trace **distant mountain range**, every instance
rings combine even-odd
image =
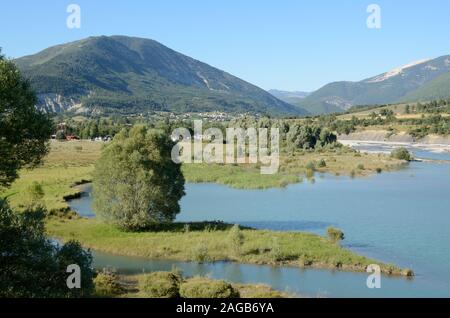
[[[357,82],[336,82],[328,84],[305,97],[291,103],[313,114],[340,112],[344,111],[355,105],[368,105],[385,104],[401,102],[408,102],[427,101],[445,98],[450,98],[450,55],[446,55],[435,59],[423,60],[403,66],[377,76]]]
[[[404,102],[426,101],[443,98],[450,98],[450,55],[428,60],[418,61],[365,80],[357,82],[336,82],[328,84],[313,93],[272,90],[268,92],[225,72],[177,52],[153,40],[122,36],[100,36],[51,47],[33,55],[14,60],[25,76],[29,78],[39,97],[39,106],[49,112],[71,111],[77,113],[107,113],[136,114],[159,110],[181,112],[197,112],[220,111],[230,113],[246,113],[274,115],[303,115],[342,112],[355,105],[371,105]]]
[[[39,106],[49,112],[71,111],[78,113],[110,113],[133,114],[161,110],[181,112],[220,111],[231,113],[241,113],[245,112],[274,115],[304,115],[308,113],[303,109],[280,100],[263,90],[232,75],[177,52],[153,40],[121,36],[100,36],[51,47],[33,55],[14,60],[23,73],[31,82],[39,97]]]
[[[295,91],[286,91],[273,89],[268,91],[271,94],[277,98],[286,102],[292,104],[298,103],[301,99],[303,99],[309,95],[310,94],[309,92]]]

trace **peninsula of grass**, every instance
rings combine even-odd
[[[362,272],[371,264],[380,264],[383,273],[390,275],[401,275],[410,276],[407,271],[392,265],[384,264],[357,254],[330,241],[326,238],[313,234],[297,232],[278,232],[263,230],[243,229],[239,230],[243,237],[242,246],[238,246],[238,252],[231,234],[231,225],[220,223],[179,223],[160,225],[146,232],[125,232],[95,219],[78,218],[66,219],[54,217],[47,221],[47,231],[49,236],[65,241],[76,239],[85,247],[102,252],[126,256],[142,257],[152,259],[204,262],[226,261],[251,264],[305,267]]]

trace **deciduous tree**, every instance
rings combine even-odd
[[[111,144],[106,147],[96,165],[93,188],[94,204],[94,209],[98,216],[107,221],[118,226],[123,229],[132,231],[145,229],[153,223],[169,222],[173,221],[180,210],[179,201],[184,194],[184,178],[181,172],[181,166],[173,162],[171,158],[171,151],[174,144],[167,135],[159,131],[149,129],[143,126],[136,126],[129,130],[124,130],[117,135]]]

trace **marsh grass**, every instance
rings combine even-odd
[[[124,292],[125,290],[120,283],[118,275],[113,271],[109,269],[105,269],[98,273],[94,280],[95,292],[95,296],[98,297],[107,298],[116,297]]]
[[[40,184],[44,193],[42,200],[47,209],[51,211],[58,211],[67,209],[68,206],[63,197],[72,196],[80,192],[73,186],[82,182],[91,180],[91,174],[93,170],[95,162],[99,156],[103,143],[97,142],[83,141],[63,142],[51,141],[51,152],[45,159],[42,165],[32,170],[23,169],[20,173],[20,178],[8,189],[2,193],[0,193],[0,197],[7,197],[12,206],[19,209],[24,208],[27,202],[30,202],[32,194],[28,190],[31,184],[36,183]]]
[[[284,188],[291,184],[302,182],[305,174],[310,180],[313,176],[313,170],[307,168],[308,163],[313,163],[315,172],[354,177],[375,174],[381,170],[390,171],[401,168],[405,162],[388,156],[372,154],[357,153],[343,146],[343,149],[315,151],[307,151],[303,150],[292,153],[282,152],[280,158],[280,168],[277,174],[262,176],[259,165],[187,164],[183,165],[182,170],[187,182],[196,183],[217,183],[240,189],[255,189]],[[63,142],[52,141],[50,154],[45,158],[43,165],[33,170],[22,170],[19,179],[9,188],[0,193],[0,197],[7,197],[13,207],[20,209],[24,207],[31,199],[27,190],[33,182],[41,183],[44,193],[43,202],[48,210],[55,212],[63,211],[68,209],[68,205],[64,198],[76,195],[80,191],[74,185],[91,180],[95,162],[99,158],[102,147],[106,144],[99,142],[83,141]],[[364,170],[355,170],[356,165],[364,163]],[[327,162],[325,166],[320,162]]]
[[[302,182],[302,177],[313,178],[314,172],[335,174],[337,176],[364,177],[378,173],[381,166],[384,171],[392,171],[400,169],[404,166],[404,161],[398,160],[385,155],[360,153],[344,148],[345,149],[316,151],[301,151],[289,154],[282,152],[280,159],[280,167],[278,173],[271,175],[261,175],[259,166],[247,164],[243,165],[223,165],[215,164],[211,165],[203,164],[184,164],[182,170],[187,182],[196,183],[217,183],[240,189],[256,189],[283,188],[291,184]],[[365,169],[355,169],[355,167],[363,168]]]
[[[76,239],[81,242],[83,246],[96,250],[120,255],[145,257],[153,259],[212,262],[219,261],[232,261],[253,264],[289,265],[301,267],[331,268],[352,271],[365,271],[368,264],[380,264],[374,260],[358,255],[329,241],[327,238],[308,233],[292,232],[279,232],[245,229],[240,230],[244,238],[239,255],[236,254],[234,248],[229,243],[231,224],[228,230],[200,231],[175,231],[143,232],[137,233],[125,232],[94,219],[78,219],[66,220],[58,218],[52,218],[47,223],[48,234],[64,241]],[[401,274],[401,269],[391,265],[381,265],[384,273]],[[180,223],[177,228],[184,228],[184,224]],[[202,253],[199,259],[199,248]]]

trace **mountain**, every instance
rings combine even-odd
[[[277,98],[288,103],[293,103],[297,102],[301,99],[306,98],[309,94],[309,92],[295,91],[287,91],[272,89],[268,91],[268,92]]]
[[[307,114],[303,110],[283,102],[261,89],[225,72],[177,52],[153,40],[121,36],[92,37],[74,42],[51,47],[33,55],[14,60],[25,76],[29,78],[39,97],[39,107],[52,112],[70,111],[92,113],[112,113],[133,114],[157,110],[164,110],[180,112],[219,111],[233,113],[246,112],[275,115],[298,115]]]
[[[446,55],[435,59],[424,60],[409,64],[371,78],[363,80],[359,82],[336,82],[328,84],[299,101],[294,104],[315,114],[340,111],[344,111],[353,106],[358,105],[368,105],[423,101],[450,97],[450,55]]]

